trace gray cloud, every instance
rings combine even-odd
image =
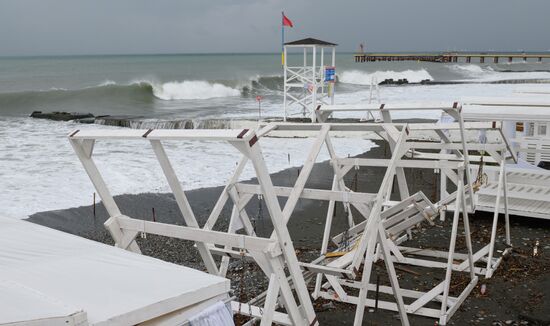
[[[550,20],[547,16],[550,11],[550,3],[546,0],[465,0],[457,1],[435,0],[340,0],[284,0],[244,0],[240,1],[218,0],[207,1],[193,0],[93,0],[0,0],[0,55],[89,54],[239,52],[277,52],[280,47],[280,13],[283,8],[296,27],[286,30],[287,40],[312,36],[341,44],[338,51],[354,51],[360,42],[366,42],[367,48],[374,51],[469,50],[550,50]]]

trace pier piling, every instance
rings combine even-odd
[[[499,63],[499,59],[507,60],[511,63],[514,59],[521,59],[525,62],[529,59],[541,62],[545,59],[550,59],[550,53],[534,53],[530,54],[522,53],[495,53],[473,52],[465,52],[461,53],[453,52],[445,52],[443,53],[368,53],[359,53],[354,55],[354,61],[359,62],[397,61],[416,61],[431,62],[454,63],[460,62],[462,57],[466,63],[471,63],[472,57],[479,58],[479,63],[485,63],[485,58],[492,58],[494,63]]]

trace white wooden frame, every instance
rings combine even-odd
[[[318,122],[325,122],[333,113],[342,112],[360,112],[374,117],[373,113],[379,112],[378,113],[382,114],[382,111],[415,111],[452,110],[456,109],[456,103],[433,101],[426,101],[417,103],[407,102],[381,103],[368,103],[352,104],[321,105],[316,108],[315,112]]]
[[[246,129],[241,130],[150,130],[77,130],[70,133],[69,140],[101,198],[110,217],[105,223],[117,246],[135,252],[140,252],[134,238],[140,233],[148,233],[194,241],[209,273],[226,276],[228,259],[224,258],[218,268],[212,255],[217,254],[227,257],[242,257],[251,258],[258,264],[269,280],[269,284],[267,298],[263,307],[252,306],[246,303],[232,302],[233,312],[261,319],[261,325],[269,325],[275,323],[286,325],[318,325],[308,291],[296,257],[293,245],[283,219],[283,214],[276,197],[275,192],[254,131]],[[134,219],[122,214],[107,187],[92,157],[95,141],[105,139],[134,140],[149,141],[171,188],[187,226],[182,226]],[[211,213],[206,224],[201,228],[198,223],[162,144],[162,140],[200,140],[223,141],[232,145],[244,155]],[[248,160],[252,163],[258,179],[258,183],[274,227],[274,236],[270,239],[257,237],[251,228],[248,217],[238,204],[242,199],[234,190],[233,183],[237,181]],[[211,231],[225,204],[230,198],[234,203],[230,224],[234,225],[238,217],[244,225],[247,235],[234,234],[231,228],[227,232]],[[286,313],[276,312],[278,306],[285,307]],[[284,272],[287,267],[289,276]]]
[[[317,273],[316,285],[313,296],[346,302],[359,305],[355,323],[361,324],[362,315],[361,307],[375,305],[372,299],[365,300],[366,292],[373,289],[375,285],[352,281],[356,275],[369,241],[380,244],[381,251],[367,253],[363,275],[367,277],[365,271],[370,269],[367,263],[387,256],[386,266],[390,275],[396,275],[392,263],[401,263],[438,268],[447,268],[446,280],[427,293],[416,291],[400,289],[396,277],[392,279],[392,287],[381,287],[384,293],[394,293],[398,303],[386,302],[379,302],[381,308],[399,311],[404,324],[407,324],[406,312],[439,318],[441,323],[445,324],[473,288],[478,280],[476,274],[487,274],[488,270],[494,270],[498,265],[491,256],[488,260],[489,251],[493,252],[494,245],[488,245],[476,254],[472,252],[471,242],[468,235],[468,254],[454,253],[459,214],[463,210],[463,219],[469,235],[468,211],[473,207],[466,208],[467,202],[466,188],[471,188],[463,181],[469,169],[468,150],[507,151],[508,144],[466,144],[462,137],[460,143],[453,143],[441,130],[455,130],[464,136],[464,130],[493,129],[500,131],[499,125],[491,123],[464,123],[460,121],[452,124],[417,124],[403,125],[387,123],[381,124],[271,124],[264,136],[273,133],[280,137],[285,131],[294,136],[300,134],[311,135],[312,130],[320,130],[316,142],[304,166],[312,164],[324,139],[329,140],[328,133],[321,132],[330,126],[330,131],[338,131],[340,138],[345,131],[367,131],[376,132],[391,145],[394,155],[391,160],[373,159],[336,158],[329,148],[335,174],[332,191],[309,189],[304,188],[305,181],[301,173],[296,184],[301,190],[300,198],[330,200],[320,257],[310,263],[301,263],[303,270]],[[408,191],[404,174],[400,175],[398,171],[404,167],[440,169],[457,185],[457,191],[436,203],[436,210],[442,210],[452,202],[457,202],[460,209],[455,209],[450,248],[449,252],[416,249],[396,246],[380,235],[382,231],[363,232],[356,255],[345,255],[341,265],[319,265],[325,258],[330,237],[330,230],[335,202],[339,201],[354,206],[366,220],[354,226],[351,218],[350,230],[373,230],[379,222],[368,223],[375,220],[389,203],[388,196],[391,191],[393,177],[397,177],[401,198],[408,196]],[[354,193],[343,184],[343,176],[355,166],[373,166],[388,167],[383,184],[377,195]],[[456,298],[449,297],[450,273],[460,271],[470,273],[471,281],[461,295]],[[432,129],[442,138],[440,143],[408,141],[408,130],[415,131]],[[402,255],[411,253],[437,258],[447,257],[447,264],[416,258],[407,258]],[[441,153],[432,153],[423,157],[424,153],[416,151],[417,148],[424,149],[450,150],[459,152],[460,156]],[[448,308],[439,310],[422,307],[433,300],[446,302],[441,306]],[[359,288],[362,292],[360,298],[349,295],[343,287]],[[280,188],[275,190],[279,196],[287,196],[297,188]],[[495,262],[484,268],[474,267],[474,262],[485,260]],[[418,299],[413,305],[403,305],[403,295]],[[241,192],[254,193],[253,186],[239,185]],[[402,160],[402,156],[419,159]],[[463,261],[460,265],[453,262],[458,259]],[[327,279],[327,283],[322,283],[323,276]],[[391,117],[385,116],[386,121],[391,121]],[[467,148],[464,155],[459,151]],[[331,147],[327,141],[327,148]],[[493,236],[491,244],[495,241]]]
[[[383,258],[390,277],[392,287],[381,287],[382,292],[395,294],[396,302],[379,302],[381,308],[399,311],[402,322],[408,324],[407,312],[438,318],[441,324],[445,324],[475,285],[480,269],[473,266],[475,262],[484,259],[489,253],[473,253],[469,236],[468,208],[467,195],[472,193],[468,150],[505,151],[508,144],[466,144],[463,131],[481,129],[500,130],[497,123],[465,123],[459,119],[457,123],[441,124],[391,124],[391,116],[388,109],[382,115],[387,123],[373,124],[269,124],[257,132],[249,130],[105,130],[75,131],[69,135],[70,141],[102,199],[111,218],[105,223],[118,247],[140,252],[134,239],[141,232],[151,233],[194,241],[209,272],[226,276],[230,257],[246,257],[255,261],[270,280],[263,308],[247,303],[232,303],[233,311],[260,319],[263,326],[272,323],[304,325],[317,324],[311,301],[301,269],[317,275],[313,296],[357,304],[356,324],[361,324],[364,306],[371,306],[375,303],[366,294],[374,288],[368,278],[374,261]],[[145,140],[150,142],[188,226],[179,226],[138,220],[122,215],[98,171],[92,158],[95,141],[103,139],[124,139]],[[413,251],[389,240],[382,226],[381,213],[397,205],[389,200],[395,177],[401,200],[410,197],[403,168],[427,168],[440,169],[457,187],[457,191],[431,205],[438,211],[456,202],[449,251],[423,251],[424,256],[447,259],[447,264],[437,264],[432,261],[420,259],[404,259]],[[215,205],[205,225],[200,228],[162,145],[162,140],[208,140],[225,141],[237,148],[244,155]],[[283,132],[306,135],[316,134],[316,139],[293,187],[273,187],[257,139]],[[320,257],[310,263],[298,263],[286,225],[301,197],[329,201]],[[330,136],[331,132],[345,133],[355,131],[376,133],[389,144],[392,152],[391,160],[337,158]],[[356,234],[357,248],[337,259],[334,264],[321,265],[328,251],[335,202],[342,202],[346,208],[348,227]],[[445,281],[427,293],[399,288],[394,263],[401,263],[446,269]],[[383,166],[387,168],[380,190],[375,194],[351,192],[342,178],[356,166]],[[274,227],[274,233],[269,239],[256,237],[245,209],[253,194],[262,194]],[[304,188],[323,144],[328,148],[334,173],[332,190]],[[458,271],[469,272],[471,281],[459,297],[453,298],[448,296],[451,274]],[[211,231],[223,208],[229,199],[234,203],[228,232]],[[459,254],[454,252],[460,211],[467,231],[468,254]],[[238,182],[241,173],[248,161],[252,163],[258,179],[258,185],[243,184]],[[411,134],[419,130],[433,130],[440,138],[439,142],[416,142]],[[459,131],[460,143],[454,142],[445,134],[445,130]],[[351,207],[355,208],[365,221],[355,225]],[[356,298],[345,291],[345,287],[360,288],[360,295]],[[247,235],[236,235],[234,229],[240,220]],[[434,300],[441,303],[441,309],[430,309],[423,306]],[[448,150],[454,154],[438,153],[425,153],[417,149]],[[417,298],[413,305],[404,305],[403,296]],[[224,256],[219,268],[212,257],[213,253]],[[364,262],[362,282],[353,281]],[[277,196],[289,197],[281,210]],[[450,111],[460,118],[459,108],[455,107]],[[284,307],[288,314],[277,312],[277,307]],[[455,259],[463,260],[462,264],[454,264]],[[486,270],[499,266],[491,263]],[[288,268],[289,276],[285,274],[284,267]],[[293,290],[298,298],[298,302],[294,299]]]

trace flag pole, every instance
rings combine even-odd
[[[280,12],[282,13],[281,20],[281,41],[282,39],[281,46],[281,61],[283,67],[284,65],[285,60],[284,53],[284,12]]]
[[[281,60],[283,72],[283,84],[284,94],[283,98],[284,116],[284,122],[286,122],[287,118],[287,113],[286,92],[286,73],[284,65],[285,64],[284,49],[284,13],[282,10],[281,23]]]

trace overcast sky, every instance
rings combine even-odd
[[[482,50],[546,51],[550,49],[550,0],[294,0],[290,1],[270,0],[245,0],[239,1],[207,0],[0,0],[0,55],[116,54],[168,53],[245,52],[277,52],[280,48],[281,36],[280,26],[282,9],[295,24],[294,28],[286,30],[287,41],[310,36],[337,43],[340,51],[354,51],[360,42],[365,42],[367,51]]]

